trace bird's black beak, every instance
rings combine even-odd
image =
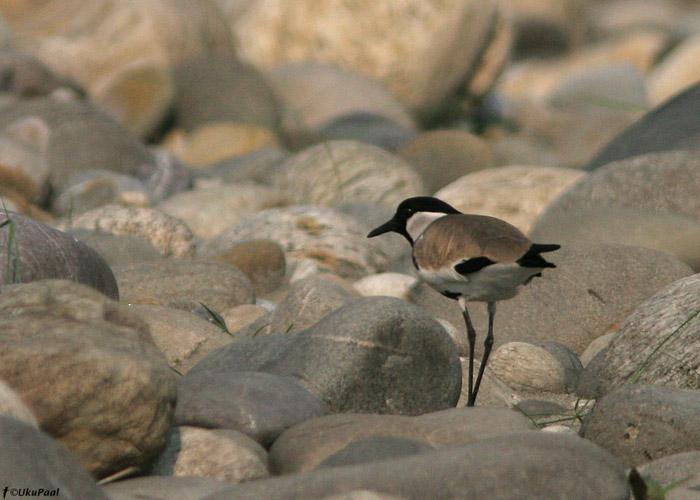
[[[392,219],[372,230],[367,236],[367,238],[371,238],[388,232],[397,231],[396,222]]]

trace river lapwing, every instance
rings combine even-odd
[[[509,299],[517,295],[520,285],[528,284],[534,277],[541,276],[542,269],[557,267],[544,259],[540,254],[557,250],[561,245],[532,243],[519,229],[500,219],[488,216],[464,214],[441,200],[431,197],[414,197],[401,201],[393,218],[370,232],[368,239],[389,232],[395,232],[404,236],[412,246],[414,263],[420,279],[448,298],[457,300],[465,320],[469,345],[469,369],[468,406],[474,405],[484,371],[493,343],[493,324],[497,301]],[[468,301],[487,302],[488,320],[488,331],[484,344],[484,351],[476,382],[473,381],[474,350],[476,337],[467,309]]]

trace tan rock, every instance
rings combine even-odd
[[[336,140],[322,143],[303,150],[281,164],[274,179],[274,185],[288,198],[295,203],[302,204],[329,206],[346,202],[372,202],[394,207],[405,198],[425,194],[426,190],[421,179],[411,166],[397,156],[391,154],[378,147],[354,141]]]
[[[38,427],[37,419],[31,411],[20,398],[18,394],[0,378],[0,416],[8,416],[20,420],[26,424],[36,427]]]
[[[248,326],[258,319],[266,314],[267,310],[262,306],[251,304],[243,304],[223,310],[220,313],[225,322],[227,327],[230,332],[235,332]]]
[[[269,477],[267,465],[267,453],[258,443],[237,431],[226,429],[206,429],[188,426],[173,427],[167,446],[154,465],[152,472],[158,475],[207,477],[233,483]]]
[[[209,353],[214,350],[233,341],[232,337],[213,324],[192,313],[164,306],[163,305],[131,305],[130,309],[135,312],[147,323],[154,342],[165,356],[170,366],[180,373],[184,374],[195,364]]]
[[[585,174],[578,170],[554,167],[522,166],[507,166],[479,171],[460,178],[437,192],[435,196],[449,203],[462,212],[489,215],[503,219],[527,233],[539,214],[547,205]]]
[[[659,32],[650,30],[633,33],[614,41],[603,42],[582,49],[564,59],[528,61],[519,62],[510,66],[505,70],[498,86],[508,97],[516,101],[524,99],[534,101],[544,101],[552,91],[573,74],[580,73],[597,66],[619,63],[630,63],[645,75],[651,70],[660,54],[667,46],[668,36]]]
[[[564,392],[567,384],[566,373],[564,367],[556,357],[543,348],[532,344],[521,342],[509,342],[499,347],[489,359],[489,368],[500,380],[513,389],[530,392],[546,391],[556,393]]]
[[[237,184],[228,184],[204,187],[182,192],[170,197],[159,205],[158,209],[184,222],[198,238],[212,238],[236,222],[242,217],[252,214],[264,209],[276,207],[284,204],[282,197],[277,189],[249,182]]]
[[[87,4],[79,0],[55,0],[38,4],[13,4],[0,6],[0,12],[7,15],[19,38],[29,51],[40,59],[58,74],[72,77],[86,88],[92,99],[109,110],[112,115],[138,133],[143,134],[150,132],[164,116],[172,102],[173,87],[169,69],[172,63],[202,53],[214,53],[218,51],[233,51],[233,44],[229,32],[215,8],[208,3],[190,0],[123,2],[108,0],[97,0]]]
[[[182,159],[187,164],[201,167],[214,164],[225,159],[242,155],[258,149],[277,147],[278,143],[275,133],[267,128],[250,124],[242,124],[230,122],[210,122],[198,127],[190,133],[175,138],[171,137],[166,144],[171,146],[171,151]]]
[[[162,211],[150,208],[130,208],[113,205],[109,205],[89,211],[71,221],[62,223],[60,228],[64,230],[79,228],[108,233],[139,236],[151,242],[164,256],[181,257],[191,256],[194,252],[194,236],[191,230],[181,220],[171,216]]]
[[[489,66],[491,77],[496,73],[490,67],[503,65],[506,55],[503,40],[509,38],[508,25],[496,2],[455,0],[441,1],[408,0],[372,3],[343,0],[309,0],[290,2],[279,0],[263,0],[249,3],[242,9],[235,0],[216,0],[227,15],[239,45],[241,57],[263,68],[295,61],[310,60],[339,64],[384,82],[412,110],[430,110],[462,82],[471,80],[483,64]],[[492,44],[502,50],[490,51]]]
[[[700,58],[700,34],[689,38],[675,48],[657,65],[649,76],[648,86],[651,103],[655,106],[660,104],[689,86],[700,81],[700,66],[698,62]]]
[[[422,178],[428,192],[434,193],[441,188],[463,176],[472,172],[493,167],[497,164],[489,143],[483,139],[464,130],[434,130],[421,133],[412,141],[405,145],[396,154],[412,165]]]

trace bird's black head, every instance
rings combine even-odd
[[[389,232],[395,232],[402,235],[413,245],[414,241],[407,229],[408,221],[415,215],[421,213],[454,214],[459,214],[460,212],[445,202],[433,197],[422,196],[409,198],[400,203],[392,219],[381,225],[370,232],[367,237],[371,238]]]

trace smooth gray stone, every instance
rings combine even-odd
[[[364,465],[329,468],[234,486],[211,495],[205,500],[258,500],[264,498],[268,500],[318,499],[356,489],[367,489],[400,496],[414,500],[436,500],[441,499],[464,500],[482,499],[497,500],[548,500],[555,499],[582,500],[629,500],[629,492],[624,467],[619,461],[594,444],[577,437],[536,432],[475,441],[469,445]]]
[[[213,479],[198,477],[147,476],[110,483],[102,487],[103,491],[107,493],[111,500],[199,500],[216,492],[229,487],[230,483]]]
[[[423,442],[397,436],[375,436],[355,441],[323,460],[317,467],[334,467],[363,464],[388,459],[415,455],[435,449],[435,448]]]
[[[269,446],[285,429],[305,420],[323,415],[327,412],[322,402],[293,380],[262,372],[246,372],[242,371],[222,372],[201,371],[194,374],[188,373],[178,380],[178,400],[175,412],[175,425],[188,425],[209,428],[220,428],[233,429],[245,434],[265,446]]]
[[[697,118],[700,111],[700,82],[690,87],[644,115],[640,120],[625,130],[598,153],[588,164],[588,169],[593,170],[603,165],[626,158],[652,152],[676,150],[684,150],[697,151],[700,147],[700,122]]]
[[[404,414],[418,414],[454,407],[458,401],[461,385],[461,368],[455,344],[439,323],[425,312],[399,299],[387,297],[367,297],[352,301],[330,313],[308,329],[292,334],[237,342],[214,351],[191,369],[190,374],[206,369],[260,371],[296,378],[334,412],[347,412],[351,411]],[[245,360],[252,351],[256,352],[252,359]]]
[[[676,453],[700,449],[700,391],[650,385],[625,385],[607,394],[598,400],[585,420],[581,429],[581,435],[605,449],[622,461],[629,465],[636,465]]]
[[[61,445],[39,430],[13,418],[0,416],[0,492],[4,487],[51,491],[57,490],[57,494],[46,498],[57,498],[61,500],[108,500],[107,495],[100,490],[93,479],[73,455]],[[16,495],[9,489],[7,498],[44,498],[43,493],[38,496]]]

